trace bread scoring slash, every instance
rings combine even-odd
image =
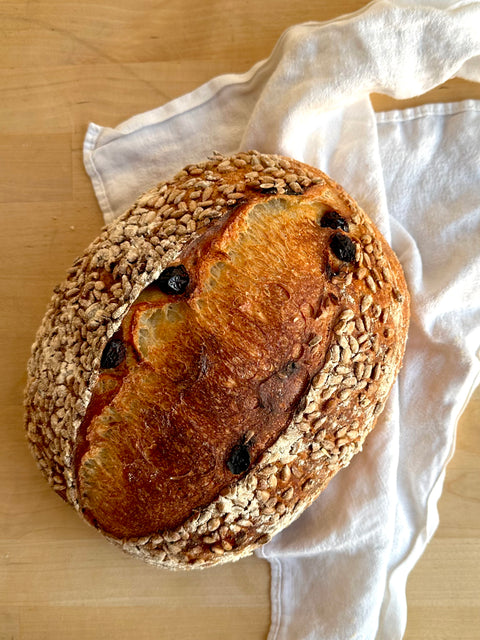
[[[409,299],[402,269],[394,253],[369,218],[340,186],[319,170],[289,158],[250,151],[229,157],[216,154],[200,164],[193,164],[140,197],[125,214],[108,226],[71,268],[64,283],[57,287],[32,349],[25,395],[26,427],[31,450],[51,486],[108,539],[149,563],[176,569],[201,568],[247,556],[298,517],[314,501],[336,473],[350,462],[375,424],[401,366],[408,331]]]

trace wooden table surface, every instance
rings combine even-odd
[[[29,348],[52,290],[75,258],[97,234],[103,221],[82,162],[82,142],[89,120],[112,127],[133,114],[158,106],[223,72],[243,72],[268,55],[284,28],[308,20],[324,21],[355,10],[366,4],[360,0],[312,0],[303,4],[285,0],[174,0],[82,0],[2,0],[0,7],[0,53],[1,79],[0,124],[0,209],[2,236],[1,304],[2,358],[0,415],[2,427],[0,537],[0,639],[85,639],[266,639],[269,623],[269,566],[256,557],[210,571],[178,574],[155,569],[121,554],[87,526],[46,486],[34,464],[23,437],[22,396]],[[480,591],[480,395],[477,390],[459,423],[456,453],[450,465],[440,506],[441,526],[408,582],[408,640],[468,640],[480,637],[479,595]],[[480,86],[454,79],[425,96],[399,103],[382,96],[371,97],[377,110],[428,102],[480,98]]]

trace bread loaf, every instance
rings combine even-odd
[[[291,159],[252,151],[227,157],[216,154],[204,162],[187,166],[172,179],[155,186],[101,233],[69,271],[66,280],[56,288],[32,350],[25,395],[26,427],[31,450],[51,486],[108,539],[148,562],[174,569],[204,567],[246,556],[296,519],[358,451],[377,420],[401,365],[408,329],[409,299],[400,263],[373,223],[339,185],[317,169]]]

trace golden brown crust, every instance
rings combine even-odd
[[[286,158],[249,152],[226,158],[216,155],[203,164],[190,166],[140,198],[131,210],[109,226],[74,265],[65,283],[56,290],[33,349],[26,393],[27,432],[33,453],[52,486],[102,532],[148,562],[174,568],[205,566],[245,556],[298,516],[359,449],[377,419],[400,367],[408,328],[408,295],[400,265],[378,230],[345,192],[320,171]],[[192,280],[181,295],[167,295],[151,284],[168,265],[183,263]],[[127,356],[119,366],[100,369],[100,357],[112,335],[123,340]],[[322,215],[334,210],[344,222],[321,225]],[[228,463],[236,446],[244,460],[237,468]]]

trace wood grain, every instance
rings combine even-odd
[[[460,420],[457,431],[456,452],[448,467],[443,493],[439,503],[440,526],[419,562],[411,574],[407,585],[408,619],[405,640],[441,640],[460,639],[471,640],[480,638],[480,609],[479,604],[480,582],[480,464],[480,388],[477,388]]]
[[[171,2],[154,0],[4,1],[0,5],[0,78],[2,93],[0,104],[0,217],[2,224],[2,269],[0,275],[0,346],[4,364],[0,376],[2,440],[0,472],[0,640],[39,640],[64,637],[94,640],[112,637],[120,639],[265,639],[269,624],[269,567],[257,557],[195,574],[160,572],[119,553],[84,523],[44,484],[28,451],[23,434],[22,397],[29,348],[53,288],[103,224],[82,160],[82,142],[89,121],[113,127],[131,115],[160,105],[223,73],[242,72],[268,56],[285,27],[309,20],[328,20],[363,7],[362,0],[314,0],[300,4],[285,0],[178,0]],[[441,526],[408,582],[408,640],[469,639],[479,638],[480,546],[480,444],[477,426],[480,421],[480,391],[476,392],[459,424],[457,450],[450,465],[440,506]],[[426,95],[410,101],[396,102],[384,95],[371,97],[377,111],[427,102],[480,98],[480,86],[453,79]]]

